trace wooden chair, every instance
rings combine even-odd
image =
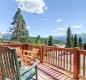
[[[8,47],[0,47],[0,63],[2,74],[2,80],[30,80],[36,73],[36,80],[37,80],[37,65],[39,64],[39,60],[38,60],[30,66],[25,67],[23,66],[22,66],[19,68],[18,60],[16,52],[16,49],[11,49]]]
[[[24,50],[24,54],[23,55],[26,61],[29,62],[33,60],[35,61],[36,58],[39,51],[39,49],[38,48],[34,48],[30,51],[31,50]],[[26,56],[25,54],[26,52]]]
[[[23,58],[22,49],[21,51],[20,47],[12,47],[10,48],[15,48],[17,52],[17,56],[20,58]]]

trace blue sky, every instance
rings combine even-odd
[[[86,0],[0,0],[0,31],[3,35],[3,33],[7,33],[9,29],[9,27],[12,27],[11,22],[13,21],[12,19],[17,10],[18,7],[21,8],[23,17],[26,22],[27,28],[29,31],[30,36],[35,36],[39,35],[45,37],[49,35],[56,36],[58,36],[65,35],[68,27],[72,27],[71,28],[73,34],[77,33],[78,34],[82,33],[86,33]]]

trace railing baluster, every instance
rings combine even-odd
[[[53,66],[55,62],[55,55],[54,57],[55,53],[54,48],[53,51]]]
[[[68,53],[67,51],[66,58],[66,69],[68,69]]]
[[[85,55],[83,55],[83,76],[85,76]]]
[[[59,66],[59,62],[60,58],[59,54],[60,56],[60,51],[58,51],[58,68]]]
[[[49,52],[47,53],[48,57],[48,63],[50,63],[50,58],[49,60],[50,56],[49,58]]]
[[[70,55],[70,66],[69,70],[71,71],[72,63],[71,64],[72,59],[71,56],[71,52]]]
[[[56,67],[57,65],[57,51],[55,51],[56,53]]]
[[[65,70],[65,53],[64,51],[63,60],[63,67]]]
[[[62,51],[60,52],[61,56],[61,68],[62,66]]]
[[[47,48],[46,56],[46,60],[48,63],[47,58],[49,50]]]

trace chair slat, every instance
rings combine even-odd
[[[15,60],[15,54],[13,54],[14,52],[15,51],[7,47],[0,47],[0,58],[1,68],[3,69],[2,72],[3,70],[2,75],[10,79],[16,79],[17,80],[17,75],[20,75],[18,73],[17,64],[16,66],[17,62]],[[17,58],[17,57],[16,56],[16,58]],[[18,80],[19,80],[19,79],[18,78]]]

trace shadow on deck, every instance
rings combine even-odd
[[[38,67],[38,80],[69,80],[73,77],[71,75],[60,69],[46,63],[42,63],[44,64],[39,64]]]

